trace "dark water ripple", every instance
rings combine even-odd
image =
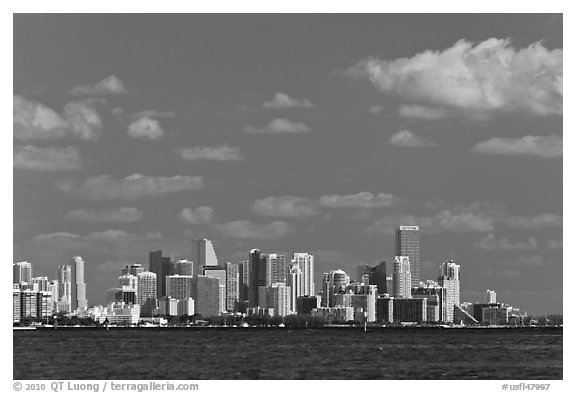
[[[107,332],[102,329],[71,329],[24,331],[14,331],[13,379],[146,379],[169,380],[188,379],[192,380],[215,379],[509,379],[562,379],[562,329],[375,329],[365,332],[361,329],[329,329],[307,330],[267,329],[229,329],[113,329]]]

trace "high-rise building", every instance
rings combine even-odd
[[[289,271],[288,275],[287,284],[291,289],[290,302],[291,311],[296,313],[297,301],[298,297],[302,296],[302,272],[299,264],[292,262]]]
[[[129,264],[122,268],[121,274],[122,272],[122,275],[130,274],[136,277],[141,273],[145,271],[144,267],[140,264]]]
[[[415,298],[420,298],[427,297],[427,306],[428,310],[427,319],[428,322],[443,321],[447,321],[447,310],[446,303],[447,295],[446,288],[431,280],[426,281],[428,282],[421,282],[418,287],[412,287],[412,296]],[[432,309],[438,307],[438,317],[434,318],[436,311]]]
[[[71,300],[72,274],[70,265],[64,265],[58,266],[57,273],[58,282],[59,288],[58,287],[59,298],[55,300],[60,304],[56,307],[58,311],[71,312]]]
[[[263,253],[258,249],[251,249],[249,256],[250,267],[249,268],[250,273],[249,288],[250,286],[249,293],[250,291],[249,299],[251,307],[255,307],[259,306],[258,300],[259,298],[259,287],[263,286],[267,287],[271,285],[272,277],[272,270],[270,265],[270,261],[267,257],[267,255]]]
[[[214,266],[218,265],[218,261],[213,245],[211,241],[207,239],[199,239],[194,241],[196,247],[195,254],[196,258],[194,261],[194,272],[198,275],[202,274],[201,266]]]
[[[307,296],[315,295],[314,276],[314,255],[307,253],[294,253],[292,261],[298,264],[302,272],[302,295]]]
[[[162,250],[149,252],[149,271],[156,273],[157,277],[157,289],[159,298],[166,296],[166,277],[174,273],[173,270],[173,265],[171,262],[171,258],[169,257],[162,256]]]
[[[335,304],[335,296],[341,294],[345,293],[350,282],[350,276],[340,269],[331,271],[330,273],[324,273],[323,282],[322,303],[322,307],[333,307]]]
[[[181,259],[175,263],[174,268],[174,274],[193,276],[194,272],[194,263],[185,259]]]
[[[32,278],[32,266],[28,261],[16,262],[18,263],[13,264],[13,283],[21,284],[19,283],[24,282],[30,283]]]
[[[387,293],[388,289],[386,279],[386,262],[382,260],[377,266],[371,266],[367,264],[358,266],[357,271],[357,282],[363,282],[363,277],[368,275],[368,282],[365,284],[377,285],[379,294]]]
[[[438,280],[438,284],[446,288],[446,322],[454,322],[454,307],[460,304],[460,266],[451,260],[447,260],[440,267],[440,274]]]
[[[411,288],[412,284],[411,277],[411,264],[408,256],[396,256],[394,261],[393,280],[393,294],[394,298],[411,298]]]
[[[250,261],[244,261],[238,264],[239,284],[239,302],[245,302],[249,301],[250,295]]]
[[[290,287],[285,285],[284,283],[273,283],[269,288],[268,307],[274,308],[274,315],[283,317],[284,316],[291,314],[290,307]]]
[[[497,301],[497,296],[496,291],[488,289],[487,290],[485,294],[484,303],[496,303]]]
[[[71,307],[73,311],[78,310],[83,311],[87,310],[86,288],[85,280],[84,279],[85,263],[81,256],[74,256],[71,262]]]
[[[157,306],[157,277],[156,273],[150,272],[145,271],[138,274],[138,299],[141,306],[141,315],[147,317],[153,316],[154,311]]]
[[[226,290],[227,274],[225,266],[212,266],[201,266],[204,276],[217,278],[219,286],[219,293],[218,297],[219,311],[221,313],[226,311]]]
[[[268,254],[269,264],[271,268],[271,283],[286,283],[286,279],[288,268],[286,261],[286,256],[281,254],[277,254]]]
[[[219,283],[217,278],[204,276],[199,275],[192,280],[192,297],[194,301],[195,312],[204,317],[219,316]]]
[[[410,263],[410,272],[412,281],[416,286],[420,281],[420,245],[419,226],[401,226],[396,229],[396,256],[405,256],[409,257]]]
[[[427,321],[427,298],[394,298],[393,303],[393,318],[394,322],[414,322],[421,323]]]
[[[231,312],[235,310],[237,303],[239,300],[239,266],[240,265],[228,262],[226,264],[226,310]]]
[[[193,276],[170,275],[166,277],[166,296],[171,297],[177,299],[186,299],[192,297],[192,288],[193,284],[192,282]]]

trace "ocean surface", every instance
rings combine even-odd
[[[518,380],[535,379],[563,379],[562,358],[562,329],[370,329],[365,333],[363,329],[337,328],[300,330],[255,328],[127,329],[102,329],[62,328],[57,330],[13,331],[13,379],[144,379],[167,380],[244,379],[510,379]]]

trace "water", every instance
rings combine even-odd
[[[366,332],[361,329],[328,329],[306,330],[240,328],[144,329],[69,329],[56,330],[14,331],[14,360],[13,373],[14,379],[153,379],[161,380],[246,379],[534,379],[562,379],[562,329],[371,329]]]

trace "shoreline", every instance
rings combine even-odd
[[[364,326],[344,325],[331,325],[311,328],[291,327],[265,326],[156,326],[109,326],[108,328],[101,326],[58,326],[57,328],[53,326],[43,326],[13,327],[13,331],[57,330],[62,329],[82,329],[99,330],[120,329],[135,330],[158,329],[170,330],[177,329],[238,329],[242,330],[253,329],[271,329],[294,330],[312,330],[335,329],[349,329],[364,330]],[[379,330],[383,329],[402,330],[424,329],[429,330],[491,330],[495,329],[499,330],[506,329],[520,330],[533,329],[547,329],[562,330],[564,326],[368,326],[365,331]]]

